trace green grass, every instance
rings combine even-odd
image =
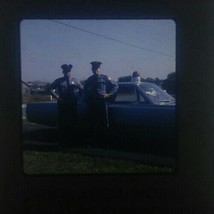
[[[126,160],[95,157],[71,153],[49,152],[27,151],[23,151],[23,161],[24,173],[29,175],[34,174],[43,174],[41,175],[52,174],[56,175],[59,174],[99,174],[110,173],[134,174],[139,173],[143,174],[148,173],[174,173],[173,169],[162,167],[148,166],[138,162]]]

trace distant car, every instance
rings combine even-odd
[[[110,129],[125,136],[127,134],[132,138],[136,133],[145,139],[152,138],[157,138],[174,139],[175,135],[175,127],[176,123],[175,110],[175,98],[174,98],[155,84],[146,82],[142,82],[140,85],[130,82],[118,82],[119,87],[115,100],[108,104],[109,117]],[[36,102],[28,103],[26,109],[26,116],[28,121],[34,123],[52,126],[57,126],[57,106],[56,101],[48,101],[46,102]],[[80,125],[87,127],[88,123],[87,118],[87,107],[82,97],[78,104],[78,113],[80,121]]]

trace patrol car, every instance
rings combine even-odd
[[[140,85],[132,82],[118,82],[119,89],[114,99],[108,104],[109,120],[109,129],[114,131],[116,134],[126,136],[126,135],[133,136],[137,134],[141,136],[142,139],[156,138],[158,139],[163,138],[174,142],[176,135],[176,99],[174,98],[155,84],[146,82],[142,82]],[[29,122],[51,126],[58,126],[57,119],[57,105],[56,101],[47,101],[45,102],[32,102],[27,104],[26,109],[26,117]],[[87,130],[88,123],[87,118],[87,106],[82,96],[78,103],[78,107],[79,125],[82,131]]]

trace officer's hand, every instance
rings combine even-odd
[[[103,98],[105,99],[110,97],[110,95],[108,94],[103,94]]]

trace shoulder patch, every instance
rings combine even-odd
[[[111,80],[111,78],[110,77],[106,77],[109,79],[107,80]]]

